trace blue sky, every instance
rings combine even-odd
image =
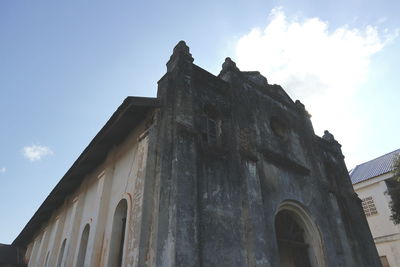
[[[349,169],[358,164],[400,147],[400,126],[398,119],[400,112],[399,74],[400,63],[400,1],[384,1],[339,0],[331,1],[151,1],[41,1],[5,0],[0,2],[0,143],[1,147],[0,160],[0,243],[11,243],[60,179],[126,96],[155,96],[158,80],[165,72],[165,64],[178,40],[185,40],[190,47],[196,64],[217,75],[225,57],[231,56],[242,70],[260,70],[271,83],[282,84],[294,100],[299,98],[311,113],[316,133],[321,135],[325,128],[329,129],[342,145]]]

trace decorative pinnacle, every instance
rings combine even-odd
[[[173,70],[177,66],[183,63],[193,63],[194,60],[190,52],[189,48],[183,40],[182,40],[174,47],[173,52],[173,53],[170,58],[170,59],[167,63],[167,71],[169,72]]]
[[[176,54],[184,54],[192,56],[191,55],[189,51],[189,47],[186,45],[185,41],[181,40],[182,41],[179,41],[177,45],[174,47],[173,51],[173,55]]]
[[[296,100],[295,102],[295,106],[309,118],[311,118],[311,116],[305,108],[305,106],[300,100]]]
[[[230,71],[240,71],[238,67],[237,67],[235,62],[229,57],[227,57],[222,65],[222,68],[221,73],[224,73]]]
[[[325,129],[324,134],[322,138],[326,140],[331,142],[336,141],[333,135],[327,130],[326,131]]]
[[[334,136],[327,130],[325,130],[322,138],[330,143],[336,152],[344,158],[344,157],[341,150],[341,146],[337,140],[335,140]]]
[[[299,109],[304,110],[305,110],[305,106],[304,105],[300,100],[296,100],[295,103],[295,104]]]

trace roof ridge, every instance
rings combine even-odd
[[[400,148],[398,149],[396,149],[392,151],[380,156],[365,162],[355,166],[354,169],[354,171],[357,167],[373,161],[388,155],[393,153],[397,151],[399,151],[400,153]]]

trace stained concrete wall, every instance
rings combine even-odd
[[[76,266],[80,241],[83,229],[88,224],[90,228],[85,261],[85,266],[105,266],[107,261],[110,248],[109,244],[112,228],[113,217],[116,207],[120,200],[126,199],[128,204],[128,213],[125,240],[129,240],[125,246],[123,263],[127,266],[134,266],[137,259],[140,228],[144,176],[147,157],[148,137],[144,134],[144,123],[136,128],[122,144],[110,151],[106,161],[87,177],[76,192],[67,199],[61,208],[53,212],[52,216],[47,225],[43,227],[27,247],[26,260],[29,266],[57,266],[59,259],[62,242],[66,239],[66,246],[61,266]]]
[[[241,72],[231,60],[227,59],[218,78],[195,65],[185,43],[179,43],[167,64],[167,74],[159,81],[158,96],[163,105],[155,121],[157,132],[148,140],[156,147],[157,155],[154,160],[154,175],[146,178],[155,186],[151,194],[152,199],[145,208],[148,212],[146,224],[147,242],[143,243],[139,261],[140,266],[279,266],[279,257],[274,224],[276,214],[285,202],[299,209],[299,217],[303,216],[304,225],[310,225],[311,259],[313,266],[380,266],[379,259],[358,198],[352,187],[338,142],[327,132],[323,139],[315,136],[308,113],[300,102],[293,103],[280,86],[268,84],[266,79],[256,72]],[[208,108],[214,110],[219,129],[216,143],[209,144],[202,135],[202,117]],[[283,134],[273,126],[274,117],[285,126]]]

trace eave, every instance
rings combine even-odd
[[[51,217],[54,211],[62,205],[67,196],[71,195],[80,185],[87,175],[91,172],[105,160],[108,153],[113,147],[121,143],[127,136],[146,116],[148,112],[160,106],[160,101],[156,98],[134,97],[127,97],[85,149],[51,192],[29,221],[21,232],[13,242],[12,244],[18,246],[25,247],[35,236],[42,226],[46,224]]]

